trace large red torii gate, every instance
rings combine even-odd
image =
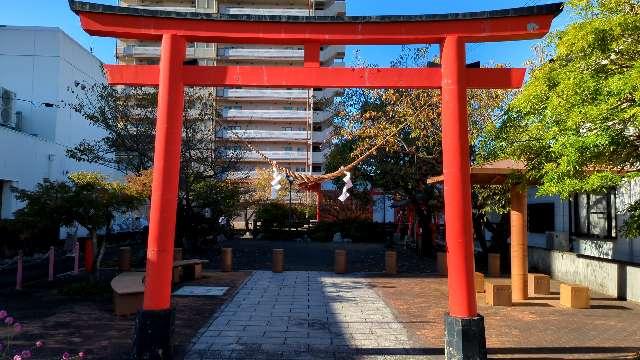
[[[472,88],[519,88],[523,81],[526,69],[466,68],[465,43],[537,39],[548,33],[552,21],[562,10],[562,3],[480,12],[408,16],[346,17],[234,15],[149,10],[138,8],[110,6],[69,0],[71,9],[79,15],[83,27],[90,35],[157,41],[162,41],[160,65],[105,65],[108,81],[113,85],[158,86],[159,90],[146,278],[143,310],[138,315],[135,345],[138,357],[163,358],[170,354],[171,279],[184,99],[184,86],[235,86],[281,88],[440,88],[442,92],[442,129],[445,212],[448,252],[449,312],[446,318],[446,358],[486,358],[483,318],[477,312],[473,277],[474,271],[472,238],[470,170],[466,89]],[[320,46],[368,44],[427,44],[439,44],[441,48],[441,68],[340,68],[320,67]],[[187,42],[293,45],[304,45],[304,65],[299,67],[263,66],[196,66],[184,65]]]

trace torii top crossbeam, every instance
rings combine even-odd
[[[197,67],[184,66],[182,77],[184,86],[240,86],[282,88],[318,88],[323,87],[348,88],[441,88],[441,68],[406,69],[390,68],[365,69],[320,67],[320,46],[343,44],[411,44],[442,43],[446,37],[455,36],[465,43],[532,39],[541,37],[549,31],[552,20],[562,9],[561,3],[492,11],[408,16],[307,16],[234,15],[153,10],[96,4],[70,0],[70,6],[80,17],[83,28],[91,35],[146,40],[161,40],[166,33],[176,35],[188,42],[203,42],[284,45],[305,45],[305,67],[260,66],[217,66]],[[525,73],[525,69],[469,69],[465,71],[465,88],[517,88],[521,86]],[[158,65],[106,65],[109,83],[115,85],[157,86],[159,73]]]

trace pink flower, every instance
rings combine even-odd
[[[4,321],[6,325],[12,325],[14,322],[14,318],[9,316],[10,317],[6,317]]]
[[[17,332],[21,332],[22,330],[22,325],[19,323],[15,323],[14,326],[14,330]]]
[[[39,348],[43,347],[44,346],[44,342],[42,340],[38,340],[35,344],[36,347]]]
[[[27,350],[23,350],[21,354],[23,359],[26,359],[31,357],[32,355],[31,351]]]
[[[0,313],[0,320],[1,320],[5,319],[8,315],[7,311],[3,310],[1,310]]]
[[[63,353],[62,358],[63,360],[67,360],[70,359],[70,354],[68,352],[64,352],[66,353]]]
[[[84,359],[85,358],[85,354],[84,352],[80,352],[79,351],[78,356],[80,359]]]
[[[19,355],[16,354],[13,358],[13,360],[23,360],[23,358]]]

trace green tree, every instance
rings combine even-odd
[[[59,237],[60,227],[65,226],[72,225],[74,221],[68,201],[69,196],[72,192],[72,188],[67,182],[46,180],[37,184],[33,190],[29,190],[14,188],[12,189],[17,199],[26,205],[14,213],[16,226],[21,230],[21,238],[30,240],[31,244],[20,244],[20,247],[31,250],[35,248],[46,248],[55,244]]]
[[[539,195],[559,195],[565,199],[575,193],[586,192],[599,193],[604,192],[637,175],[640,152],[640,52],[637,47],[640,42],[640,3],[634,0],[573,0],[568,2],[577,20],[562,30],[550,35],[547,40],[538,50],[538,57],[532,64],[531,77],[522,90],[509,105],[502,120],[490,125],[480,145],[480,159],[512,158],[524,161],[528,167],[527,180],[539,183]],[[627,225],[628,232],[640,236],[640,218],[636,212],[640,209],[637,203],[628,210],[635,214]]]
[[[99,277],[101,262],[105,252],[108,237],[114,217],[118,213],[122,213],[139,208],[144,202],[144,197],[137,192],[130,189],[125,183],[109,182],[103,174],[89,172],[79,172],[68,175],[72,190],[66,200],[73,220],[88,230],[94,249],[100,249],[95,256],[95,274]],[[98,233],[102,229],[106,229],[107,234],[99,242]]]

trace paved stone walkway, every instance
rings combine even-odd
[[[413,344],[403,326],[397,321],[392,312],[364,279],[321,272],[288,272],[277,274],[265,271],[256,271],[238,292],[233,300],[204,327],[194,341],[193,347],[185,359],[395,359],[426,358],[414,352]]]

